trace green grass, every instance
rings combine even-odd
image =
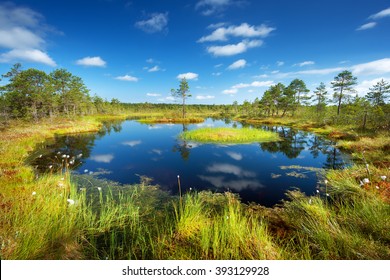
[[[184,140],[189,140],[198,142],[209,143],[239,144],[246,143],[258,142],[279,141],[280,139],[277,133],[262,130],[258,129],[244,128],[201,128],[195,130],[187,131],[180,134],[180,138]]]
[[[189,192],[180,197],[172,196],[142,178],[141,183],[131,186],[121,186],[112,182],[99,180],[91,176],[75,176],[66,172],[62,174],[49,174],[37,177],[32,168],[25,163],[26,158],[36,145],[58,133],[68,133],[97,130],[102,125],[94,116],[76,120],[59,120],[55,123],[47,122],[32,124],[18,122],[0,134],[0,245],[0,259],[251,259],[390,259],[390,172],[386,163],[372,164],[372,160],[379,163],[382,158],[367,155],[380,149],[386,156],[387,135],[382,135],[379,143],[370,138],[361,138],[363,142],[340,142],[360,152],[358,147],[362,145],[369,165],[356,165],[347,169],[327,171],[319,183],[319,195],[307,196],[297,191],[290,192],[288,200],[274,208],[242,204],[237,196],[231,193]],[[370,182],[360,185],[364,178]],[[70,198],[75,204],[68,203]]]
[[[190,117],[186,118],[176,117],[168,118],[170,117],[153,117],[155,118],[148,117],[150,118],[139,119],[138,122],[148,124],[162,124],[166,123],[183,124],[200,123],[204,122],[204,118],[198,117]]]

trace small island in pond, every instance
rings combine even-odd
[[[217,128],[202,128],[194,130],[184,132],[180,134],[180,138],[184,140],[188,140],[205,143],[212,143],[235,144],[243,144],[257,142],[264,142],[279,141],[280,139],[279,135],[275,132],[267,131],[259,129],[245,128],[230,128],[221,127]]]

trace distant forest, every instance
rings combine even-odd
[[[281,83],[269,87],[262,96],[252,101],[244,101],[242,105],[235,101],[229,105],[186,105],[189,113],[196,113],[219,112],[222,117],[260,118],[267,117],[286,117],[303,118],[326,124],[357,125],[363,128],[390,129],[390,106],[388,102],[390,90],[390,84],[383,79],[372,86],[364,97],[358,96],[353,88],[357,83],[357,77],[347,70],[338,74],[331,83],[332,93],[327,92],[326,86],[322,82],[312,93],[307,89],[305,82],[299,79],[295,79],[287,86]],[[81,78],[74,75],[65,69],[57,69],[48,74],[43,71],[31,68],[23,71],[21,64],[17,63],[6,73],[1,75],[1,80],[7,81],[6,85],[0,86],[0,120],[4,122],[13,119],[22,119],[38,121],[43,118],[51,118],[60,116],[69,117],[96,114],[114,114],[144,112],[170,112],[179,110],[179,104],[124,103],[115,98],[108,101],[96,95],[91,96],[89,90]]]

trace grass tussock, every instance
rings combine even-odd
[[[261,142],[276,141],[280,140],[278,134],[273,132],[258,129],[244,128],[201,128],[195,130],[187,131],[183,132],[180,136],[183,140],[188,140],[207,143],[214,143],[237,144],[244,143]]]

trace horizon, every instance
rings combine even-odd
[[[390,5],[388,1],[306,1],[294,2],[282,0],[265,3],[258,1],[207,0],[179,1],[135,1],[119,0],[57,1],[54,7],[50,1],[16,0],[0,3],[0,73],[4,74],[16,63],[22,63],[23,69],[34,68],[48,72],[62,67],[82,78],[90,92],[108,100],[115,98],[124,103],[176,103],[169,92],[173,88],[178,88],[181,77],[188,80],[192,97],[187,100],[188,104],[210,105],[231,104],[236,101],[241,105],[244,100],[253,101],[256,97],[260,98],[269,87],[280,82],[287,85],[295,78],[302,79],[312,93],[321,81],[327,85],[328,95],[332,94],[330,83],[336,75],[344,70],[350,70],[358,79],[357,92],[361,97],[380,79],[390,81],[390,40],[387,34],[390,29]]]

